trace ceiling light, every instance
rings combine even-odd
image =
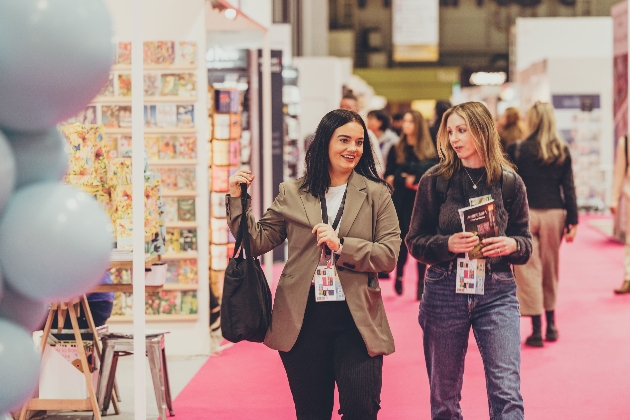
[[[235,9],[229,8],[224,11],[224,15],[227,19],[232,20],[234,20],[237,16],[237,12]]]

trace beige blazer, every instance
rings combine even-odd
[[[371,356],[389,354],[394,351],[394,342],[386,316],[376,275],[372,275],[376,287],[368,287],[368,273],[389,272],[395,268],[401,242],[398,219],[387,187],[353,172],[349,180],[345,205],[339,229],[339,237],[344,239],[342,251],[337,261],[338,272],[350,311]],[[315,234],[311,233],[314,226],[322,221],[320,201],[299,188],[301,180],[282,182],[276,200],[257,223],[248,205],[247,216],[253,256],[258,256],[268,252],[288,239],[288,258],[279,281],[275,295],[271,325],[264,340],[268,347],[285,352],[291,350],[300,332],[313,276],[319,261],[320,253]],[[243,211],[240,198],[227,197],[227,220],[235,237]],[[375,223],[374,232],[372,226],[373,219]]]

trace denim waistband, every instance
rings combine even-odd
[[[512,273],[512,269],[510,264],[503,262],[496,263],[490,264],[486,261],[487,273],[494,273],[507,272]],[[447,261],[437,264],[432,265],[450,273],[452,271],[456,270],[456,260],[451,260]]]

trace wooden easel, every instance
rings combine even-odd
[[[42,356],[51,331],[53,318],[57,314],[58,326],[58,332],[61,333],[65,320],[66,315],[70,316],[74,335],[78,348],[82,370],[86,380],[86,385],[88,392],[88,399],[47,399],[33,398],[23,406],[19,420],[26,420],[29,416],[29,410],[87,411],[93,411],[93,420],[101,420],[101,413],[94,389],[77,317],[82,306],[85,312],[89,330],[93,335],[93,341],[97,356],[101,361],[101,345],[87,300],[86,295],[82,296],[69,301],[52,304],[45,325],[40,345]],[[114,391],[112,401],[116,415],[120,413],[117,396]]]

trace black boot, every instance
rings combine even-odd
[[[401,276],[397,276],[395,282],[394,287],[395,291],[398,295],[402,295],[403,291],[403,287],[402,278]]]
[[[554,310],[549,310],[551,311],[546,311],[546,315],[547,325],[545,340],[551,342],[557,341],[558,337],[558,331],[555,325],[555,315]]]
[[[543,347],[543,341],[541,329],[541,318],[540,314],[535,316],[531,316],[532,321],[533,333],[526,339],[525,344],[529,346],[536,347]]]

